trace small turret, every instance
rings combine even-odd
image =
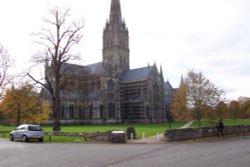
[[[162,80],[163,82],[164,80],[163,74],[162,65],[160,65],[160,66],[160,76]]]
[[[182,74],[181,77],[180,86],[183,85],[184,85],[184,79]]]

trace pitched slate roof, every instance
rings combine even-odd
[[[103,65],[103,63],[101,62],[97,62],[99,63],[91,64],[86,66],[88,70],[89,73],[93,75],[97,75],[102,73]]]
[[[171,104],[172,102],[174,90],[169,81],[165,82],[164,81],[164,85],[165,97],[165,103],[167,104]]]
[[[65,73],[69,75],[79,75],[79,76],[89,73],[87,74],[93,75],[97,75],[102,73],[102,62],[99,62],[97,63],[84,66],[78,65],[73,64],[65,63],[62,65],[62,69],[63,73]]]
[[[86,92],[85,93],[79,92],[76,90],[72,90],[68,91],[64,91],[60,92],[60,98],[75,99],[92,99],[97,97],[98,93],[96,91],[92,91]],[[42,89],[41,92],[42,96],[47,99],[51,99],[51,95],[47,89]]]
[[[61,68],[61,72],[64,74],[71,75],[80,75],[80,76],[84,74],[86,74],[87,70],[88,69],[84,66],[76,65],[75,64],[63,63]]]
[[[144,67],[136,69],[129,70],[122,73],[121,78],[120,76],[121,81],[126,82],[136,81],[140,81],[147,80],[148,77],[151,71],[152,67],[153,66],[147,66],[149,67]]]
[[[168,81],[164,83],[164,90],[167,91],[173,91],[173,89],[170,83],[168,82],[170,81]]]

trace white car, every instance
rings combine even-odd
[[[40,125],[26,124],[22,124],[24,125],[21,125],[16,128],[11,132],[10,133],[9,137],[10,141],[17,140],[22,140],[23,142],[27,142],[32,139],[35,139],[39,141],[39,142],[43,142],[43,131]]]

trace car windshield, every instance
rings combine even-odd
[[[28,130],[31,131],[42,131],[42,128],[39,126],[28,126]]]

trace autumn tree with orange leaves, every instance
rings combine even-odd
[[[215,107],[221,100],[221,99],[223,92],[220,90],[212,83],[206,78],[204,76],[201,72],[196,72],[192,70],[190,70],[187,75],[186,80],[185,78],[185,83],[187,86],[187,107],[190,111],[192,113],[193,119],[197,120],[200,128],[201,126],[201,121],[204,117],[205,111],[206,111],[208,107]]]
[[[33,86],[29,84],[25,84],[18,88],[14,88],[14,86],[10,89],[6,91],[5,97],[1,103],[0,106],[0,111],[2,114],[4,119],[3,120],[3,124],[18,125],[22,124],[23,123],[31,123],[38,124],[47,123],[49,117],[51,113],[51,110],[48,104],[43,101],[40,97],[39,93],[38,93],[33,90]]]
[[[175,121],[188,121],[190,118],[190,113],[188,112],[187,105],[187,86],[182,77],[181,82],[179,88],[174,92],[173,97],[172,109],[173,117]]]

